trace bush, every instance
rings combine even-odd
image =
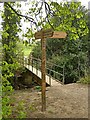
[[[81,80],[77,81],[79,83],[90,84],[90,75],[88,75],[86,76],[79,79]]]
[[[50,67],[50,64],[48,65],[48,68],[51,69],[55,70],[56,72],[64,74],[63,73],[63,69],[64,67],[64,71],[65,83],[69,83],[76,82],[78,79],[78,75],[79,77],[77,68],[78,66],[77,65],[77,61],[75,56],[71,55],[65,55],[67,56],[61,55],[63,56],[55,55],[57,56],[53,55],[51,59],[49,59],[49,63],[50,63],[54,63],[54,64],[52,64],[51,65]],[[62,81],[63,77],[58,76],[57,79],[61,81]],[[55,64],[59,66],[54,66],[54,65]]]
[[[41,43],[39,42],[34,45],[36,46],[33,46],[32,53],[33,57],[35,57],[41,59]]]
[[[11,99],[10,101],[9,95],[12,93],[13,89],[10,83],[6,78],[5,76],[2,76],[2,117],[4,118],[8,118],[12,113],[11,107],[10,105]]]
[[[9,83],[9,78],[10,78],[14,75],[10,70],[10,66],[12,66],[7,63],[8,62],[3,61],[2,64],[2,117],[5,118],[9,117],[12,113],[11,107],[10,104],[10,100],[9,95],[12,93],[13,89],[10,82]]]

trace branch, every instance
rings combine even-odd
[[[41,10],[43,6],[43,2],[42,1],[40,8],[39,7],[38,13],[35,14],[36,16],[39,15]],[[37,8],[37,3],[36,6]]]
[[[50,23],[49,16],[51,14],[51,10],[50,7],[47,2],[43,2],[45,3],[45,11],[47,16],[46,17],[47,20],[52,29],[54,30],[54,28],[52,24]]]
[[[46,16],[42,22],[41,20],[41,25],[42,23],[47,21],[51,27],[51,28],[55,29],[54,28],[51,24],[49,19],[49,15],[53,15],[53,13],[50,13],[53,11],[50,9],[50,5],[46,2],[45,1],[43,2],[42,3],[38,11],[35,15],[36,16],[38,16],[40,13],[43,7],[43,4],[45,4],[45,8]],[[36,22],[34,21],[36,20],[31,17],[24,15],[23,15],[19,13],[8,3],[5,4],[9,5],[7,6],[11,8],[14,13],[21,17],[24,17],[25,18],[32,23],[35,24],[35,25],[38,29],[38,26]],[[37,6],[37,5],[36,4],[36,6]]]
[[[13,8],[10,4],[6,3],[8,6],[9,7],[13,10],[14,13],[21,17],[24,17],[25,18],[36,25],[37,27],[37,24],[34,20],[34,19],[28,16],[20,14]]]

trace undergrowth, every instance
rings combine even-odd
[[[77,80],[78,83],[89,84],[90,84],[90,75],[87,75],[87,76],[80,78],[78,82]]]

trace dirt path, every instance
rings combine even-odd
[[[25,107],[25,111],[27,114],[27,118],[88,118],[88,87],[89,86],[80,84],[72,83],[74,84],[63,85],[59,84],[55,85],[57,86],[47,87],[46,95],[47,105],[47,110],[45,112],[41,112],[41,92],[38,91],[33,88],[32,89],[18,90],[15,91],[12,97],[15,100],[13,108],[14,108],[13,114],[14,112],[14,117],[16,117],[15,114],[16,107],[20,101],[23,101]]]

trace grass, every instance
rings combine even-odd
[[[15,98],[12,94],[11,99],[11,103],[12,109],[12,113],[10,117],[11,118],[16,118],[21,119],[22,118],[26,118],[27,114],[25,107],[25,101],[23,100],[17,102],[16,99],[18,98]]]
[[[34,104],[32,104],[29,106],[29,110],[32,112],[35,112],[37,110]]]
[[[24,56],[29,56],[30,52],[31,53],[33,46],[29,44],[28,43],[26,47],[25,44],[24,44],[21,42],[20,41],[17,45],[17,47],[21,49],[24,53]]]
[[[32,46],[28,45],[26,46],[24,46],[24,54],[25,56],[29,56],[29,54],[30,54],[32,50]]]

